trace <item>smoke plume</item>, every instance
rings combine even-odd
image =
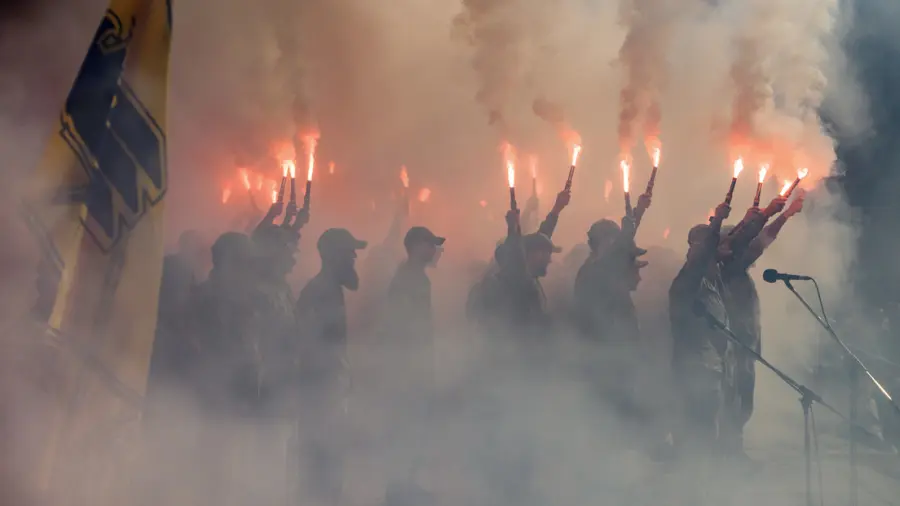
[[[658,0],[624,0],[621,5],[621,22],[626,28],[626,35],[619,52],[619,63],[625,70],[624,82],[620,95],[621,102],[618,129],[619,141],[623,154],[628,152],[633,146],[637,128],[641,123],[643,136],[655,138],[659,135],[661,117],[660,100],[666,72],[666,42],[670,25],[667,15],[665,2]]]

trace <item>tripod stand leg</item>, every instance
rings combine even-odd
[[[859,392],[857,368],[851,365],[850,378],[850,398],[849,421],[849,453],[850,475],[849,506],[858,506],[858,485],[856,441],[856,428],[858,421],[858,400]]]
[[[811,485],[811,454],[810,431],[810,415],[811,405],[808,399],[803,398],[801,401],[803,411],[804,425],[804,446],[805,468],[805,493],[807,506],[814,506]]]

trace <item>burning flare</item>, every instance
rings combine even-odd
[[[264,178],[261,174],[257,174],[257,178],[256,190],[261,190],[263,186],[264,182]],[[245,185],[249,191],[249,179],[248,179],[245,184]]]
[[[427,188],[422,188],[419,193],[418,198],[419,201],[424,203],[428,201],[430,197],[431,193],[431,190]]]
[[[292,179],[296,177],[296,168],[295,164],[293,160],[282,160],[283,177],[287,178],[288,176]]]
[[[242,183],[245,189],[249,191],[251,187],[248,169],[240,168],[239,171]]]
[[[652,162],[652,168],[658,168],[660,163],[661,157],[661,143],[658,138],[654,137],[648,137],[645,141],[645,145],[649,156]]]
[[[409,178],[406,166],[404,165],[405,166],[401,166],[400,175],[400,179],[404,188],[408,189],[409,187]]]
[[[328,166],[328,170],[330,175],[333,175],[335,170],[335,163],[334,161],[330,161]]]
[[[314,134],[306,135],[303,140],[307,150],[308,164],[307,181],[312,181],[315,163],[315,155],[319,134],[315,132]]]
[[[485,208],[486,206],[487,208],[487,204],[486,200],[481,200],[479,203],[481,207]]]
[[[629,161],[624,157],[620,162],[620,166],[623,176],[623,189],[626,194],[630,193],[630,165]]]
[[[514,148],[508,143],[504,143],[504,148],[503,146],[505,162],[507,169],[507,175],[509,188],[515,188],[515,157]]]
[[[793,183],[793,182],[789,180],[785,180],[783,184],[783,186],[780,192],[779,193],[782,197],[786,195],[786,194],[790,189]]]
[[[735,161],[733,165],[733,178],[738,178],[739,174],[742,172],[744,167],[742,158],[738,157]]]
[[[577,165],[577,163],[580,153],[582,149],[581,145],[577,143],[574,143],[572,147],[572,160],[571,164],[573,167]]]
[[[221,200],[222,203],[225,204],[229,201],[231,194],[232,191],[230,186],[226,186],[223,190]]]
[[[807,178],[808,172],[809,172],[807,168],[800,168],[802,169],[798,169],[797,175],[798,179],[803,180],[806,176]]]
[[[529,158],[531,173],[533,179],[536,179],[537,175],[537,158],[535,155],[531,155]]]
[[[767,164],[762,164],[760,167],[759,172],[758,183],[760,184],[764,183],[769,167],[769,165]]]

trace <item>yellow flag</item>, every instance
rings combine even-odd
[[[40,462],[35,464],[35,486],[50,494],[45,504],[109,505],[122,479],[122,456],[133,452],[155,330],[163,251],[163,204],[167,186],[166,141],[166,106],[171,27],[171,0],[111,0],[68,96],[52,139],[24,194],[23,214],[41,249],[38,298],[33,311],[54,351],[54,408],[46,423]]]

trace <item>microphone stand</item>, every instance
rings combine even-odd
[[[786,384],[800,394],[800,402],[804,420],[804,447],[805,469],[805,493],[807,506],[814,506],[812,487],[811,436],[815,438],[815,423],[811,423],[812,407],[814,402],[824,407],[844,420],[848,420],[845,416],[827,403],[815,392],[795,380],[769,362],[751,347],[743,342],[722,322],[708,311],[704,305],[697,300],[694,307],[695,314],[704,317],[711,327],[715,328],[728,338],[728,340],[742,348],[748,355],[771,371]]]
[[[889,393],[862,362],[838,336],[828,321],[822,318],[805,300],[794,288],[789,279],[782,279],[785,285],[803,305],[819,324],[842,349],[846,357],[851,360],[850,369],[850,419],[848,423],[849,435],[850,487],[850,506],[856,506],[858,502],[858,474],[856,458],[856,444],[853,432],[857,425],[857,415],[858,378],[859,372],[863,372],[876,387],[898,414],[900,414],[900,409]]]

